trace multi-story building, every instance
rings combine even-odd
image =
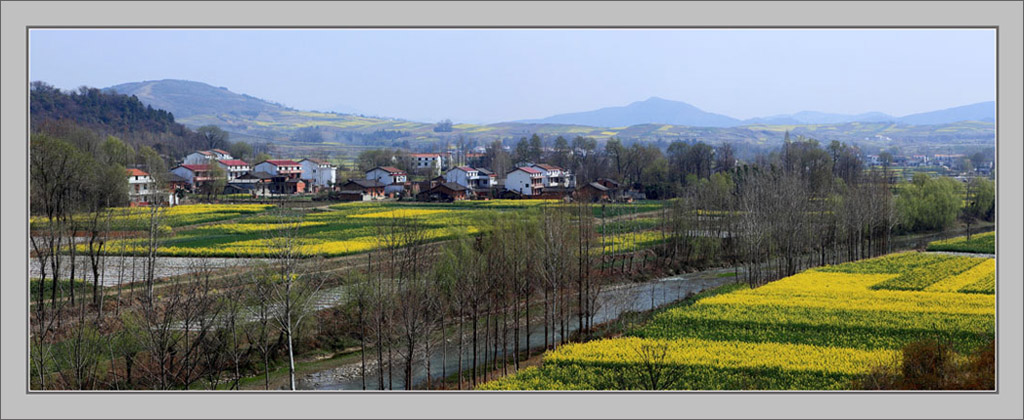
[[[336,174],[337,168],[329,162],[321,159],[307,158],[299,161],[301,166],[302,174],[301,178],[311,181],[310,189],[313,190],[332,187],[336,181]]]
[[[440,154],[432,153],[415,153],[409,155],[412,167],[417,170],[428,170],[435,175],[440,173],[442,166],[442,157]]]
[[[539,170],[523,166],[509,172],[506,177],[505,190],[514,191],[524,196],[539,195],[543,190],[543,173]]]
[[[257,164],[254,168],[255,171],[260,172],[260,171],[275,175],[282,176],[291,179],[298,179],[301,177],[302,173],[301,165],[297,162],[290,160],[267,160]]]
[[[229,182],[251,171],[252,167],[246,161],[235,159],[223,159],[221,160],[217,160],[218,165],[223,169]]]
[[[192,190],[200,187],[211,180],[210,165],[204,164],[183,164],[171,169],[172,173],[184,179]]]
[[[385,166],[381,166],[372,169],[366,172],[366,179],[375,180],[385,185],[385,189],[386,193],[391,194],[400,193],[405,190],[405,187],[408,180],[408,174],[404,171],[395,167]]]
[[[571,175],[568,171],[556,166],[542,163],[540,164],[534,164],[529,167],[542,172],[542,182],[544,187],[566,188],[573,187],[570,185]]]

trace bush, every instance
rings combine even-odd
[[[949,344],[932,340],[926,340],[908,343],[902,350],[902,364],[897,370],[881,365],[857,381],[855,388],[875,390],[993,390],[995,383],[995,342],[990,341],[965,358],[954,352]]]

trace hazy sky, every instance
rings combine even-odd
[[[106,87],[120,83],[164,79],[196,80],[306,110],[353,112],[429,121],[450,118],[458,122],[493,122],[532,118],[626,104],[653,96],[688,102],[707,111],[745,118],[810,110],[843,113],[878,111],[899,116],[995,99],[995,30],[615,30],[32,30],[30,34],[30,77],[68,90],[81,86]]]

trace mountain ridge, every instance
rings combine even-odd
[[[758,117],[742,120],[725,115],[707,112],[686,102],[670,100],[652,96],[646,100],[634,102],[626,106],[606,107],[593,110],[559,114],[543,118],[514,121],[525,123],[538,123],[577,124],[598,127],[617,127],[644,124],[666,124],[714,127],[733,127],[749,125],[805,125],[838,124],[856,122],[892,122],[913,125],[925,125],[944,124],[965,121],[994,122],[994,101],[987,101],[955,107],[907,115],[899,117],[876,111],[854,114],[829,113],[816,111],[802,111],[791,114],[781,114],[764,117]],[[637,112],[646,112],[646,114],[638,116]]]

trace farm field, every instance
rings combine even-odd
[[[543,364],[477,387],[483,390],[544,390],[647,389],[712,390],[838,390],[851,388],[856,380],[877,367],[897,365],[904,344],[927,339],[949,343],[960,356],[972,352],[994,338],[994,259],[908,252],[855,262],[809,270],[754,289],[741,285],[727,286],[694,302],[660,312],[647,323],[626,333],[624,337],[565,345],[544,355]]]
[[[302,255],[334,257],[370,251],[383,246],[379,234],[384,225],[399,221],[417,223],[424,228],[418,241],[433,242],[487,231],[501,217],[535,208],[565,205],[559,200],[492,200],[488,201],[465,201],[445,204],[406,202],[363,202],[341,203],[307,211],[279,210],[272,204],[229,204],[183,205],[164,210],[161,219],[162,230],[157,255],[168,257],[265,257],[273,253],[275,239],[287,230]],[[651,218],[643,221],[623,221],[608,223],[613,229],[607,229],[609,250],[619,252],[632,250],[622,244],[639,240],[644,247],[653,244],[656,239],[648,229],[655,227]],[[149,210],[133,208],[114,210],[110,219],[113,230],[123,232],[142,232],[149,222]],[[593,217],[613,217],[653,211],[662,207],[660,202],[634,204],[607,204],[604,209],[594,206]],[[146,252],[147,242],[145,235],[109,240],[104,250],[111,255],[140,255]],[[36,228],[44,227],[45,221],[34,219],[31,224]],[[79,244],[79,250],[85,253],[87,244]],[[632,230],[644,230],[633,235]]]
[[[957,237],[928,243],[927,251],[950,251],[957,252],[978,253],[995,254],[995,232],[988,232],[979,234],[972,235],[969,241],[966,236]]]

